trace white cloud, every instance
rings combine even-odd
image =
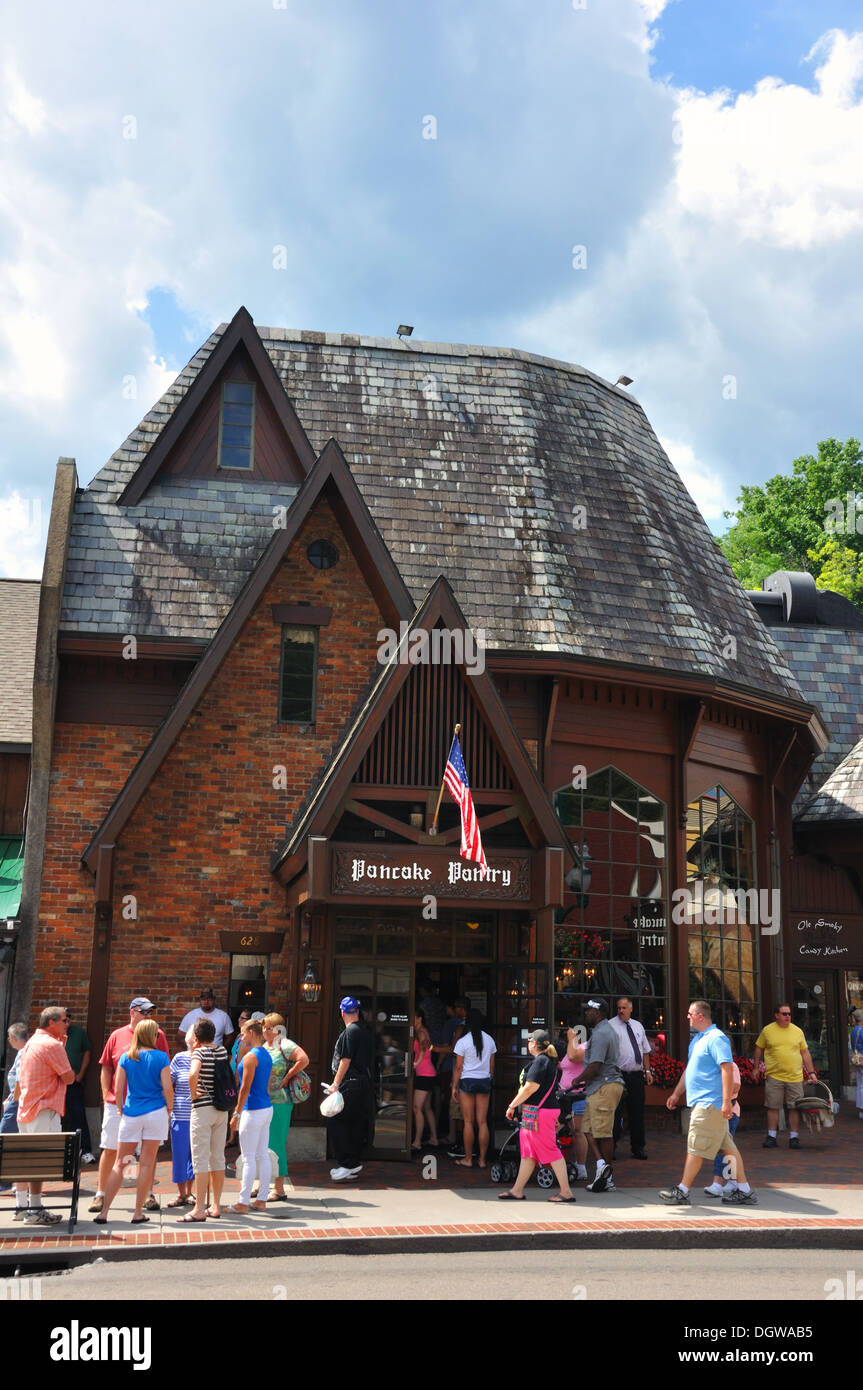
[[[23,578],[41,578],[48,517],[44,499],[36,493],[25,496],[16,490],[0,499],[0,574]]]
[[[681,138],[676,178],[678,210],[725,228],[727,235],[787,248],[802,248],[842,239],[863,227],[863,101],[852,100],[863,75],[863,34],[848,36],[835,30],[823,36],[811,52],[824,54],[824,61],[816,70],[817,92],[767,76],[753,91],[739,94],[683,92],[677,114]]]

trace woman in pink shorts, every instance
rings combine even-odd
[[[559,1075],[557,1054],[546,1031],[536,1030],[528,1035],[528,1050],[532,1061],[524,1073],[521,1087],[506,1111],[507,1118],[512,1120],[518,1107],[522,1106],[520,1141],[521,1162],[516,1180],[511,1190],[497,1195],[502,1200],[524,1200],[524,1189],[537,1163],[551,1166],[562,1191],[547,1199],[553,1203],[576,1202],[569,1184],[566,1164],[556,1140],[556,1126],[561,1112],[557,1094]]]

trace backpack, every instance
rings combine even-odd
[[[213,1081],[213,1105],[216,1110],[223,1111],[232,1110],[236,1105],[238,1093],[237,1084],[228,1060],[216,1058],[214,1062]]]

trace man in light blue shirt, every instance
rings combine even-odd
[[[685,1090],[686,1102],[691,1109],[686,1158],[682,1179],[678,1185],[661,1191],[659,1195],[664,1202],[675,1205],[689,1205],[689,1191],[705,1159],[713,1160],[718,1152],[723,1152],[728,1180],[721,1200],[736,1205],[756,1205],[757,1201],[746,1178],[742,1158],[730,1133],[728,1122],[732,1116],[733,1060],[729,1039],[713,1024],[709,1002],[697,999],[690,1004],[687,1017],[693,1034],[689,1047],[688,1063],[683,1076],[665,1103],[671,1111],[679,1105]]]

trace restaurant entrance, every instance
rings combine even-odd
[[[424,922],[419,928],[415,916],[391,908],[337,915],[333,923],[336,949],[334,980],[335,1000],[351,995],[359,1000],[362,1020],[373,1034],[373,1112],[370,1118],[369,1156],[382,1159],[409,1159],[413,1134],[413,1047],[415,1010],[424,1009],[431,1030],[433,1011],[438,1024],[457,999],[463,997],[481,1013],[498,1049],[491,1113],[500,1118],[517,1085],[518,1074],[527,1057],[526,1036],[529,1029],[548,1026],[549,967],[526,962],[501,965],[493,960],[498,946],[498,913],[444,910],[430,931]],[[438,1058],[441,1122],[445,1128],[447,1112],[442,1091],[448,1089],[448,1074]],[[338,1023],[329,1042],[329,1055],[341,1028]]]

